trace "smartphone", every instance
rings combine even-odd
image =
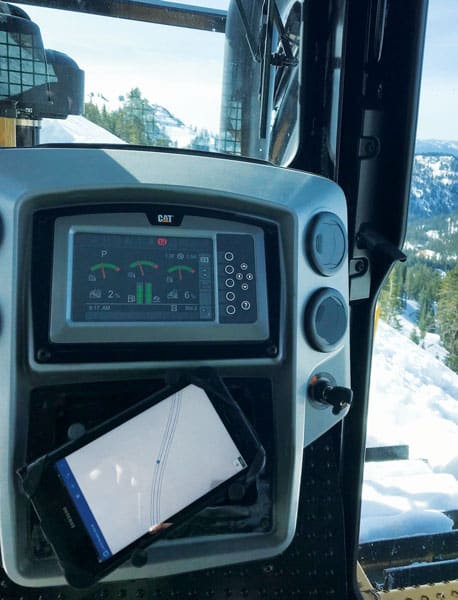
[[[245,478],[261,467],[263,451],[254,432],[225,388],[215,389],[192,383],[178,389],[168,389],[148,397],[133,408],[86,434],[83,439],[72,442],[18,471],[25,491],[35,508],[45,535],[54,549],[69,584],[78,587],[90,586],[129,558],[136,549],[149,545],[170,527],[181,522],[209,504],[216,494],[236,480]]]

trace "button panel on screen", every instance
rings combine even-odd
[[[217,238],[218,272],[218,287],[220,318],[220,323],[254,323],[257,318],[256,293],[256,279],[254,242],[251,235],[219,234]]]

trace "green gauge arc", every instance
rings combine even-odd
[[[141,266],[149,266],[152,268],[157,269],[158,265],[152,261],[146,260],[139,260],[132,263],[128,265],[130,266],[128,267],[133,268]]]
[[[90,269],[93,272],[100,270],[104,281],[106,278],[106,269],[112,270],[116,272],[118,272],[121,270],[119,266],[115,264],[111,263],[108,263],[102,262],[91,266]]]
[[[121,270],[119,266],[115,264],[111,263],[106,263],[102,262],[104,263],[99,263],[91,266],[89,270],[94,271],[101,269],[111,269],[117,272]]]
[[[186,271],[191,273],[195,273],[195,269],[189,266],[185,265],[178,265],[170,267],[167,269],[168,273],[172,273],[178,270],[181,270]]]
[[[167,269],[168,273],[172,273],[178,271],[178,277],[181,282],[182,279],[182,271],[185,271],[193,274],[195,273],[195,269],[189,266],[185,265],[177,265],[170,267]]]

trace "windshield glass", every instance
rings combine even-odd
[[[458,578],[458,307],[458,130],[455,114],[456,101],[458,45],[453,24],[458,16],[457,3],[445,1],[430,3],[429,9],[417,137],[410,194],[409,215],[404,249],[408,259],[394,268],[380,294],[376,316],[374,346],[367,427],[367,443],[362,500],[359,560],[375,588],[385,590]],[[444,597],[438,591],[434,598]]]
[[[299,25],[301,21],[301,3],[284,0],[270,3],[241,0],[201,0],[196,7],[192,2],[111,3],[110,11],[120,17],[89,13],[90,9],[102,14],[104,3],[96,3],[85,12],[79,12],[0,2],[14,32],[5,34],[4,44],[0,44],[0,56],[6,87],[0,100],[17,99],[22,127],[35,126],[34,145],[53,143],[85,143],[134,144],[235,154],[284,164],[292,159],[297,143],[296,129],[298,113],[297,104],[299,44]],[[48,77],[47,85],[33,77],[28,66],[34,61],[13,62],[13,45],[16,58],[25,58],[26,48],[18,28],[23,27],[28,17],[37,27],[33,43],[35,66],[45,64]],[[73,2],[61,0],[52,4],[71,9],[77,5]]]

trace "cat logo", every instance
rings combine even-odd
[[[173,223],[173,220],[174,216],[170,214],[159,214],[158,213],[157,218],[158,223],[163,224],[169,224],[169,225]]]

